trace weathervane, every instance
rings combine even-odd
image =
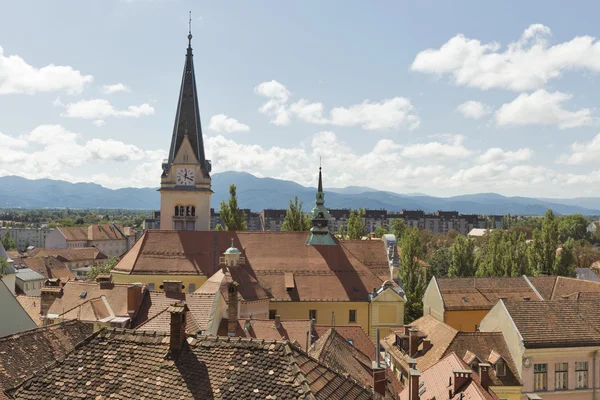
[[[188,35],[189,45],[191,48],[191,40],[193,36],[192,35],[191,30],[192,18],[191,11],[189,11],[189,33]]]

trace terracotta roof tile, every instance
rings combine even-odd
[[[53,248],[36,248],[26,253],[26,256],[31,257],[46,257],[51,256],[56,258],[60,261],[65,262],[83,261],[92,260],[104,260],[109,258],[96,247],[84,247],[82,248],[69,248],[65,249]]]
[[[17,300],[30,317],[38,326],[42,326],[42,322],[40,318],[40,312],[41,308],[40,301],[40,296],[34,296],[18,295],[15,296]]]
[[[85,241],[92,240],[96,241],[101,240],[120,240],[128,238],[122,225],[116,224],[90,224],[92,225],[81,227],[59,227],[57,228],[65,237],[69,241]]]
[[[305,353],[290,346],[287,342],[191,336],[184,343],[177,359],[164,358],[169,348],[169,337],[161,334],[141,334],[135,331],[103,329],[90,337],[65,357],[42,372],[36,374],[9,392],[16,399],[85,398],[138,398],[143,397],[157,399],[170,398],[275,399],[362,399],[380,399],[367,388],[311,358]]]
[[[243,301],[249,301],[268,300],[271,296],[251,274],[245,266],[237,266],[233,267],[222,267],[209,278],[201,287],[197,289],[195,293],[215,293],[219,290],[226,299],[228,284],[235,281],[239,284],[238,289],[238,298]]]
[[[532,276],[528,278],[531,283],[545,300],[549,300],[552,298],[552,294],[556,280],[557,276]]]
[[[17,262],[24,264],[29,268],[43,275],[47,279],[54,279],[59,278],[62,282],[66,282],[67,280],[75,278],[72,272],[67,268],[63,262],[52,256],[46,257],[28,257],[20,258]]]
[[[4,390],[17,384],[23,379],[31,376],[34,372],[43,368],[69,352],[80,342],[93,333],[92,326],[76,321],[68,321],[62,323],[18,333],[0,338],[0,399],[4,398]]]
[[[306,346],[307,334],[310,330],[310,320],[290,320],[280,321],[280,325],[277,329],[275,325],[275,320],[263,319],[254,319],[248,320],[239,318],[236,330],[236,336],[250,338],[272,340],[287,340],[299,346],[302,350],[306,351]],[[227,336],[227,329],[228,319],[224,318],[221,322],[218,335]],[[246,326],[247,321],[250,321],[250,327]]]
[[[372,361],[376,361],[376,351],[375,344],[361,327],[356,325],[348,326],[339,326],[335,325],[335,331],[347,340],[351,340],[353,345],[360,351],[369,357]],[[314,325],[314,331],[316,335],[316,339],[318,339],[330,330],[331,326],[321,325]]]

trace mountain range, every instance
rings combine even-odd
[[[390,211],[420,209],[429,212],[440,210],[453,210],[468,214],[496,214],[543,215],[549,207],[557,214],[580,213],[586,215],[600,215],[600,198],[594,197],[571,198],[567,199],[545,198],[508,197],[493,193],[472,194],[449,197],[434,197],[418,193],[402,194],[365,187],[352,186],[343,188],[325,188],[327,208],[349,208],[386,209]],[[72,183],[64,181],[47,179],[30,180],[15,176],[0,177],[0,207],[45,208],[88,208],[159,209],[160,197],[156,188],[126,188],[113,190],[94,183]],[[260,178],[245,172],[224,172],[212,174],[212,188],[214,192],[211,199],[212,206],[218,209],[221,201],[228,198],[230,184],[236,184],[239,206],[257,211],[272,208],[287,208],[290,200],[297,196],[303,203],[305,212],[313,206],[316,188],[303,186],[294,182],[271,178]]]

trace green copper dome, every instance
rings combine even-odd
[[[233,243],[233,239],[232,238],[232,242],[230,247],[226,250],[224,254],[227,255],[238,255],[242,253],[235,247]]]

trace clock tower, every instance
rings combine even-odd
[[[197,95],[191,43],[192,38],[191,31],[188,36],[189,41],[186,56],[168,159],[163,161],[160,191],[161,199],[160,229],[172,230],[195,230],[206,231],[210,230],[210,197],[212,193],[211,186],[211,163],[205,157]]]

